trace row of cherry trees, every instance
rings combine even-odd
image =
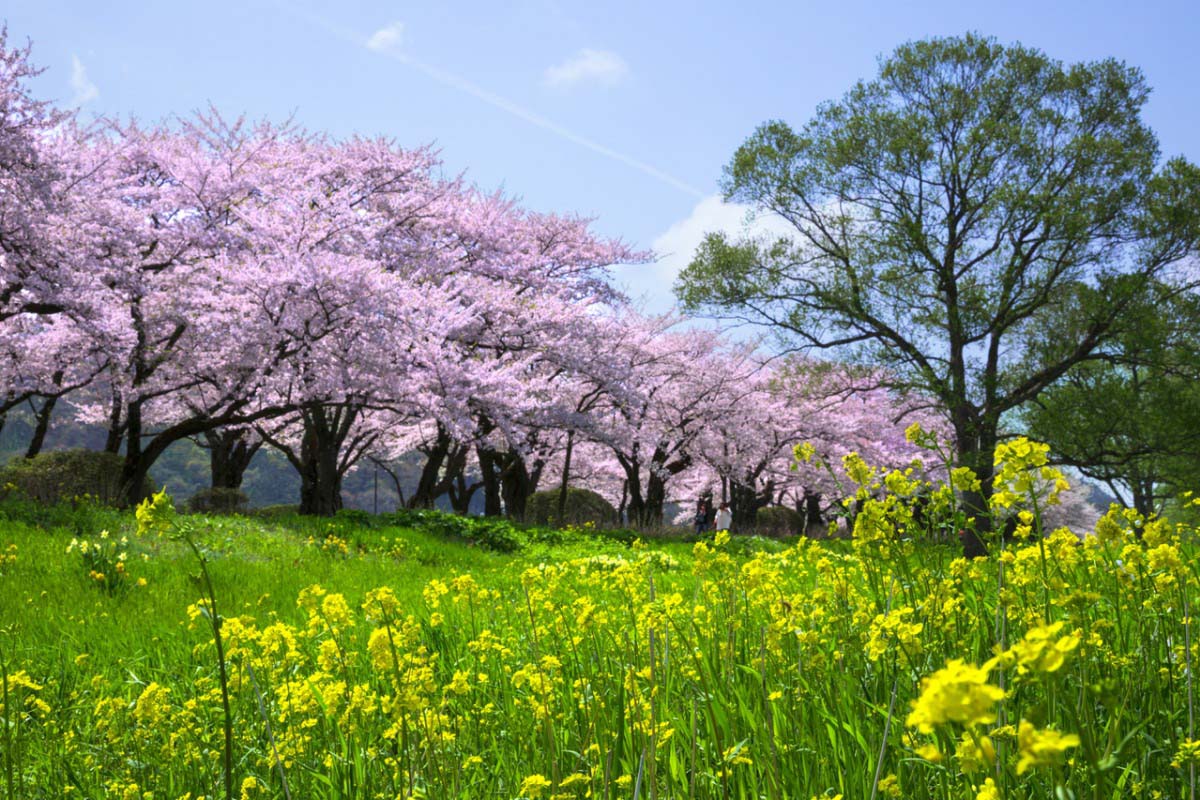
[[[152,127],[108,119],[87,125],[29,94],[30,53],[0,35],[0,414],[24,405],[38,422],[28,452],[35,455],[55,414],[105,427],[108,450],[123,455],[124,500],[137,502],[149,470],[168,447],[189,437],[210,449],[214,487],[237,488],[250,459],[264,444],[282,451],[301,476],[301,511],[328,515],[341,507],[341,479],[366,457],[386,465],[405,453],[420,452],[424,469],[407,503],[427,507],[445,495],[461,511],[481,492],[486,513],[521,515],[536,489],[587,486],[607,495],[637,524],[660,523],[666,503],[713,490],[730,499],[740,524],[766,504],[783,503],[814,511],[832,478],[821,468],[790,469],[792,447],[803,440],[821,444],[830,460],[853,449],[882,464],[901,464],[912,456],[901,430],[918,413],[847,369],[796,360],[768,361],[747,345],[631,309],[609,283],[608,267],[651,257],[592,233],[587,219],[534,212],[442,172],[434,150],[401,148],[386,139],[334,140],[296,127],[225,119],[214,111]]]

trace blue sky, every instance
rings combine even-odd
[[[224,112],[281,119],[293,113],[302,125],[336,134],[385,134],[406,145],[437,143],[449,172],[463,171],[483,188],[503,187],[539,210],[571,211],[597,217],[597,230],[661,252],[661,263],[622,270],[619,279],[658,310],[670,304],[670,282],[706,229],[737,227],[744,211],[720,204],[715,183],[732,152],[759,122],[776,117],[801,125],[820,101],[840,96],[856,79],[873,75],[877,57],[908,39],[975,31],[1041,48],[1054,58],[1075,61],[1114,56],[1143,69],[1154,92],[1145,114],[1167,155],[1182,154],[1200,162],[1200,5],[1193,0],[1130,2],[990,2],[574,3],[534,0],[505,3],[319,2],[304,0],[178,3],[7,0],[0,12],[14,41],[33,40],[35,61],[47,70],[36,83],[39,94],[93,113],[132,115],[149,122],[213,103]]]

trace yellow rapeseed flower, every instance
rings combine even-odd
[[[995,720],[994,705],[1006,696],[1003,690],[988,683],[988,671],[959,659],[951,659],[946,666],[922,680],[920,696],[914,701],[906,722],[909,727],[917,727],[922,733],[931,733],[936,726],[952,722],[968,726],[989,724]]]
[[[519,789],[519,795],[534,800],[542,797],[545,792],[553,786],[553,783],[543,775],[539,774],[534,774],[525,778],[522,782]]]
[[[1200,764],[1200,740],[1185,739],[1180,742],[1179,747],[1171,764],[1174,768],[1178,769],[1188,765]]]
[[[1078,647],[1080,640],[1075,634],[1058,636],[1064,625],[1061,620],[1051,624],[1030,629],[1017,644],[997,658],[997,662],[1004,665],[1016,665],[1020,675],[1030,671],[1050,673],[1057,671],[1065,662],[1068,655]]]
[[[1001,800],[1001,796],[997,787],[992,778],[987,778],[982,786],[978,787],[978,789],[975,800]]]
[[[1080,746],[1080,738],[1074,734],[1064,734],[1051,729],[1038,729],[1030,722],[1021,720],[1018,730],[1018,738],[1019,758],[1017,766],[1017,774],[1023,774],[1032,767],[1047,766],[1058,763],[1066,749]]]

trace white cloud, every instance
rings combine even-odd
[[[372,33],[365,45],[372,50],[383,52],[397,49],[401,43],[403,38],[404,26],[402,22],[394,22]]]
[[[736,238],[742,235],[759,236],[784,236],[794,231],[787,222],[777,217],[762,215],[749,219],[750,206],[724,202],[720,196],[715,194],[704,198],[694,206],[689,216],[672,224],[652,241],[651,247],[658,259],[650,264],[623,266],[614,270],[616,280],[631,297],[642,300],[649,312],[664,312],[674,307],[675,301],[672,289],[678,275],[691,261],[707,233],[722,232]]]
[[[560,64],[547,68],[543,75],[543,84],[552,88],[568,88],[585,83],[595,83],[612,87],[629,76],[629,67],[622,57],[615,52],[585,48]]]
[[[90,80],[85,67],[77,55],[72,55],[72,69],[70,84],[74,92],[71,102],[72,106],[79,107],[98,98],[100,93],[98,87]]]

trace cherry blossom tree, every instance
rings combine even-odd
[[[65,211],[61,190],[62,175],[59,167],[43,150],[40,143],[68,119],[68,115],[31,95],[27,83],[40,72],[29,62],[30,46],[20,47],[9,46],[7,27],[0,29],[0,321],[21,314],[49,314],[61,312],[66,304],[61,287],[74,285],[74,263],[69,259],[56,234]]]

